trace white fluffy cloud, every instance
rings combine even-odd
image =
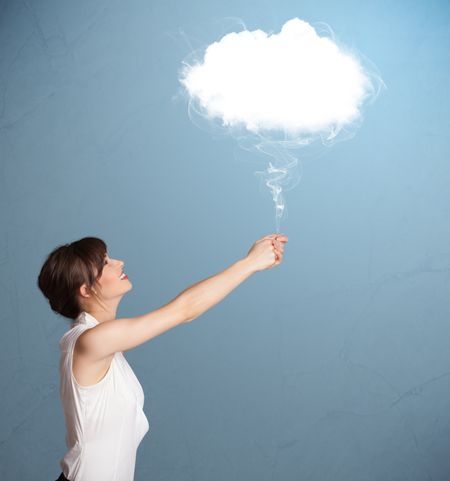
[[[359,119],[361,114],[360,109],[365,99],[373,93],[373,84],[360,63],[351,53],[345,51],[328,37],[320,37],[310,24],[298,18],[293,18],[285,23],[279,33],[270,35],[261,30],[236,32],[230,33],[207,47],[202,62],[191,65],[185,64],[181,71],[180,80],[192,99],[196,101],[208,118],[219,118],[224,126],[243,127],[254,133],[277,130],[294,135],[325,133],[331,138],[345,125]]]

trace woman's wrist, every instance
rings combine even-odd
[[[254,269],[250,260],[248,257],[245,257],[240,259],[235,263],[239,265],[240,265],[244,272],[247,274],[251,275],[257,272],[258,271]]]

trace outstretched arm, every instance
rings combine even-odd
[[[124,318],[103,322],[98,325],[83,332],[77,341],[77,348],[94,361],[102,359],[116,352],[129,350],[153,338],[182,323],[191,321],[219,302],[241,283],[252,274],[258,271],[271,268],[281,263],[284,249],[283,243],[287,242],[287,237],[273,234],[256,241],[245,258],[239,260],[221,272],[197,283],[184,290],[171,301],[158,309],[133,318]]]
[[[189,287],[179,294],[183,297],[186,305],[187,317],[185,322],[190,322],[218,303],[240,284],[254,273],[251,262],[246,258],[242,258],[224,270]]]

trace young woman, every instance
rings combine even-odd
[[[110,258],[104,241],[94,237],[88,237],[57,247],[48,255],[38,277],[38,285],[53,311],[73,321],[70,328],[60,339],[60,393],[66,424],[66,445],[68,450],[60,462],[62,472],[57,481],[132,481],[134,477],[136,451],[142,439],[149,429],[149,424],[143,410],[144,396],[142,387],[125,358],[123,353],[183,323],[190,322],[219,302],[253,273],[277,266],[282,262],[287,235],[273,234],[257,240],[246,255],[221,272],[187,288],[166,304],[155,310],[136,317],[116,319],[116,312],[122,296],[133,287],[125,272],[123,261]]]

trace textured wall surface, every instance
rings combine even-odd
[[[111,256],[124,260],[133,287],[119,305],[119,317],[137,315],[160,307],[189,285],[218,272],[245,255],[256,239],[274,231],[273,203],[268,191],[260,189],[253,164],[230,138],[213,138],[190,122],[185,101],[173,101],[178,91],[177,70],[190,48],[217,40],[223,17],[241,17],[249,29],[276,31],[291,17],[328,22],[343,43],[355,46],[377,65],[388,88],[366,112],[366,119],[353,139],[338,144],[304,166],[302,182],[286,196],[289,215],[280,228],[290,237],[282,266],[254,275],[203,316],[125,354],[145,389],[145,409],[151,430],[138,449],[135,480],[167,481],[445,481],[450,479],[450,242],[449,68],[450,14],[446,1],[214,1],[28,1],[0,1],[0,180],[1,184],[0,467],[1,480],[55,480],[60,472],[58,461],[65,452],[63,415],[58,392],[58,342],[69,322],[53,313],[35,285],[44,257],[56,246],[91,234],[105,239]]]

